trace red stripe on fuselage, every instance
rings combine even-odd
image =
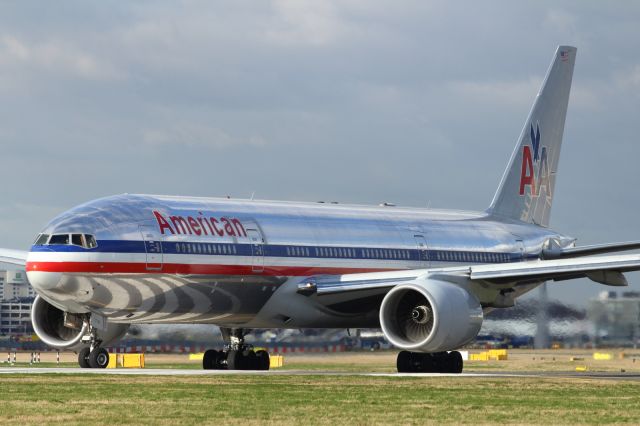
[[[341,274],[375,272],[395,270],[394,268],[357,268],[289,266],[264,266],[264,270],[260,272],[254,272],[252,265],[228,265],[164,263],[161,268],[153,269],[153,263],[149,269],[145,263],[116,262],[26,262],[26,271],[69,273],[142,273],[194,275],[253,275],[276,276],[303,276],[323,274]]]

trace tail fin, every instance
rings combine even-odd
[[[577,48],[568,46],[559,46],[524,126],[501,182],[488,211],[492,215],[536,224],[545,227],[549,225],[550,210],[552,205],[566,114]]]

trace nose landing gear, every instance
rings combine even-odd
[[[244,329],[237,329],[221,328],[222,333],[226,348],[222,351],[210,350],[205,351],[203,358],[203,369],[210,369],[245,370],[269,370],[270,362],[270,358],[268,352],[261,350],[255,351],[251,345],[245,343],[244,338],[249,331]]]
[[[109,355],[108,351],[100,346],[102,342],[97,336],[96,328],[89,326],[89,334],[81,339],[84,341],[88,341],[89,345],[82,348],[78,353],[78,362],[81,368],[106,368],[109,363]]]

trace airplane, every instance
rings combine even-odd
[[[108,345],[124,336],[130,324],[164,323],[207,324],[220,327],[225,343],[223,351],[208,349],[203,356],[203,369],[269,370],[269,354],[244,342],[250,330],[285,328],[380,328],[390,343],[400,350],[396,364],[398,372],[462,373],[464,360],[458,350],[477,336],[485,315],[493,309],[513,307],[517,298],[546,282],[585,278],[609,286],[627,286],[625,272],[640,270],[640,255],[617,253],[640,248],[640,241],[576,247],[576,239],[551,230],[549,224],[576,52],[574,47],[559,45],[522,130],[497,191],[487,211],[471,212],[399,207],[388,203],[373,206],[126,194],[89,201],[54,218],[37,237],[29,251],[0,250],[0,261],[25,266],[29,282],[37,293],[31,315],[34,331],[47,346],[76,351],[81,368],[105,368],[109,360]]]

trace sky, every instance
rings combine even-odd
[[[261,1],[1,2],[0,14],[0,247],[26,250],[39,230],[55,215],[90,199],[121,193],[149,193],[311,201],[324,200],[375,205],[384,201],[406,206],[482,210],[488,207],[557,44],[577,46],[578,50],[550,227],[577,238],[579,245],[640,239],[640,228],[637,224],[640,145],[637,128],[640,109],[640,3],[631,1],[607,2],[590,1],[482,2],[353,0],[321,1]],[[583,280],[549,285],[549,296],[578,306],[608,288]],[[629,274],[630,290],[640,290],[640,274]]]

